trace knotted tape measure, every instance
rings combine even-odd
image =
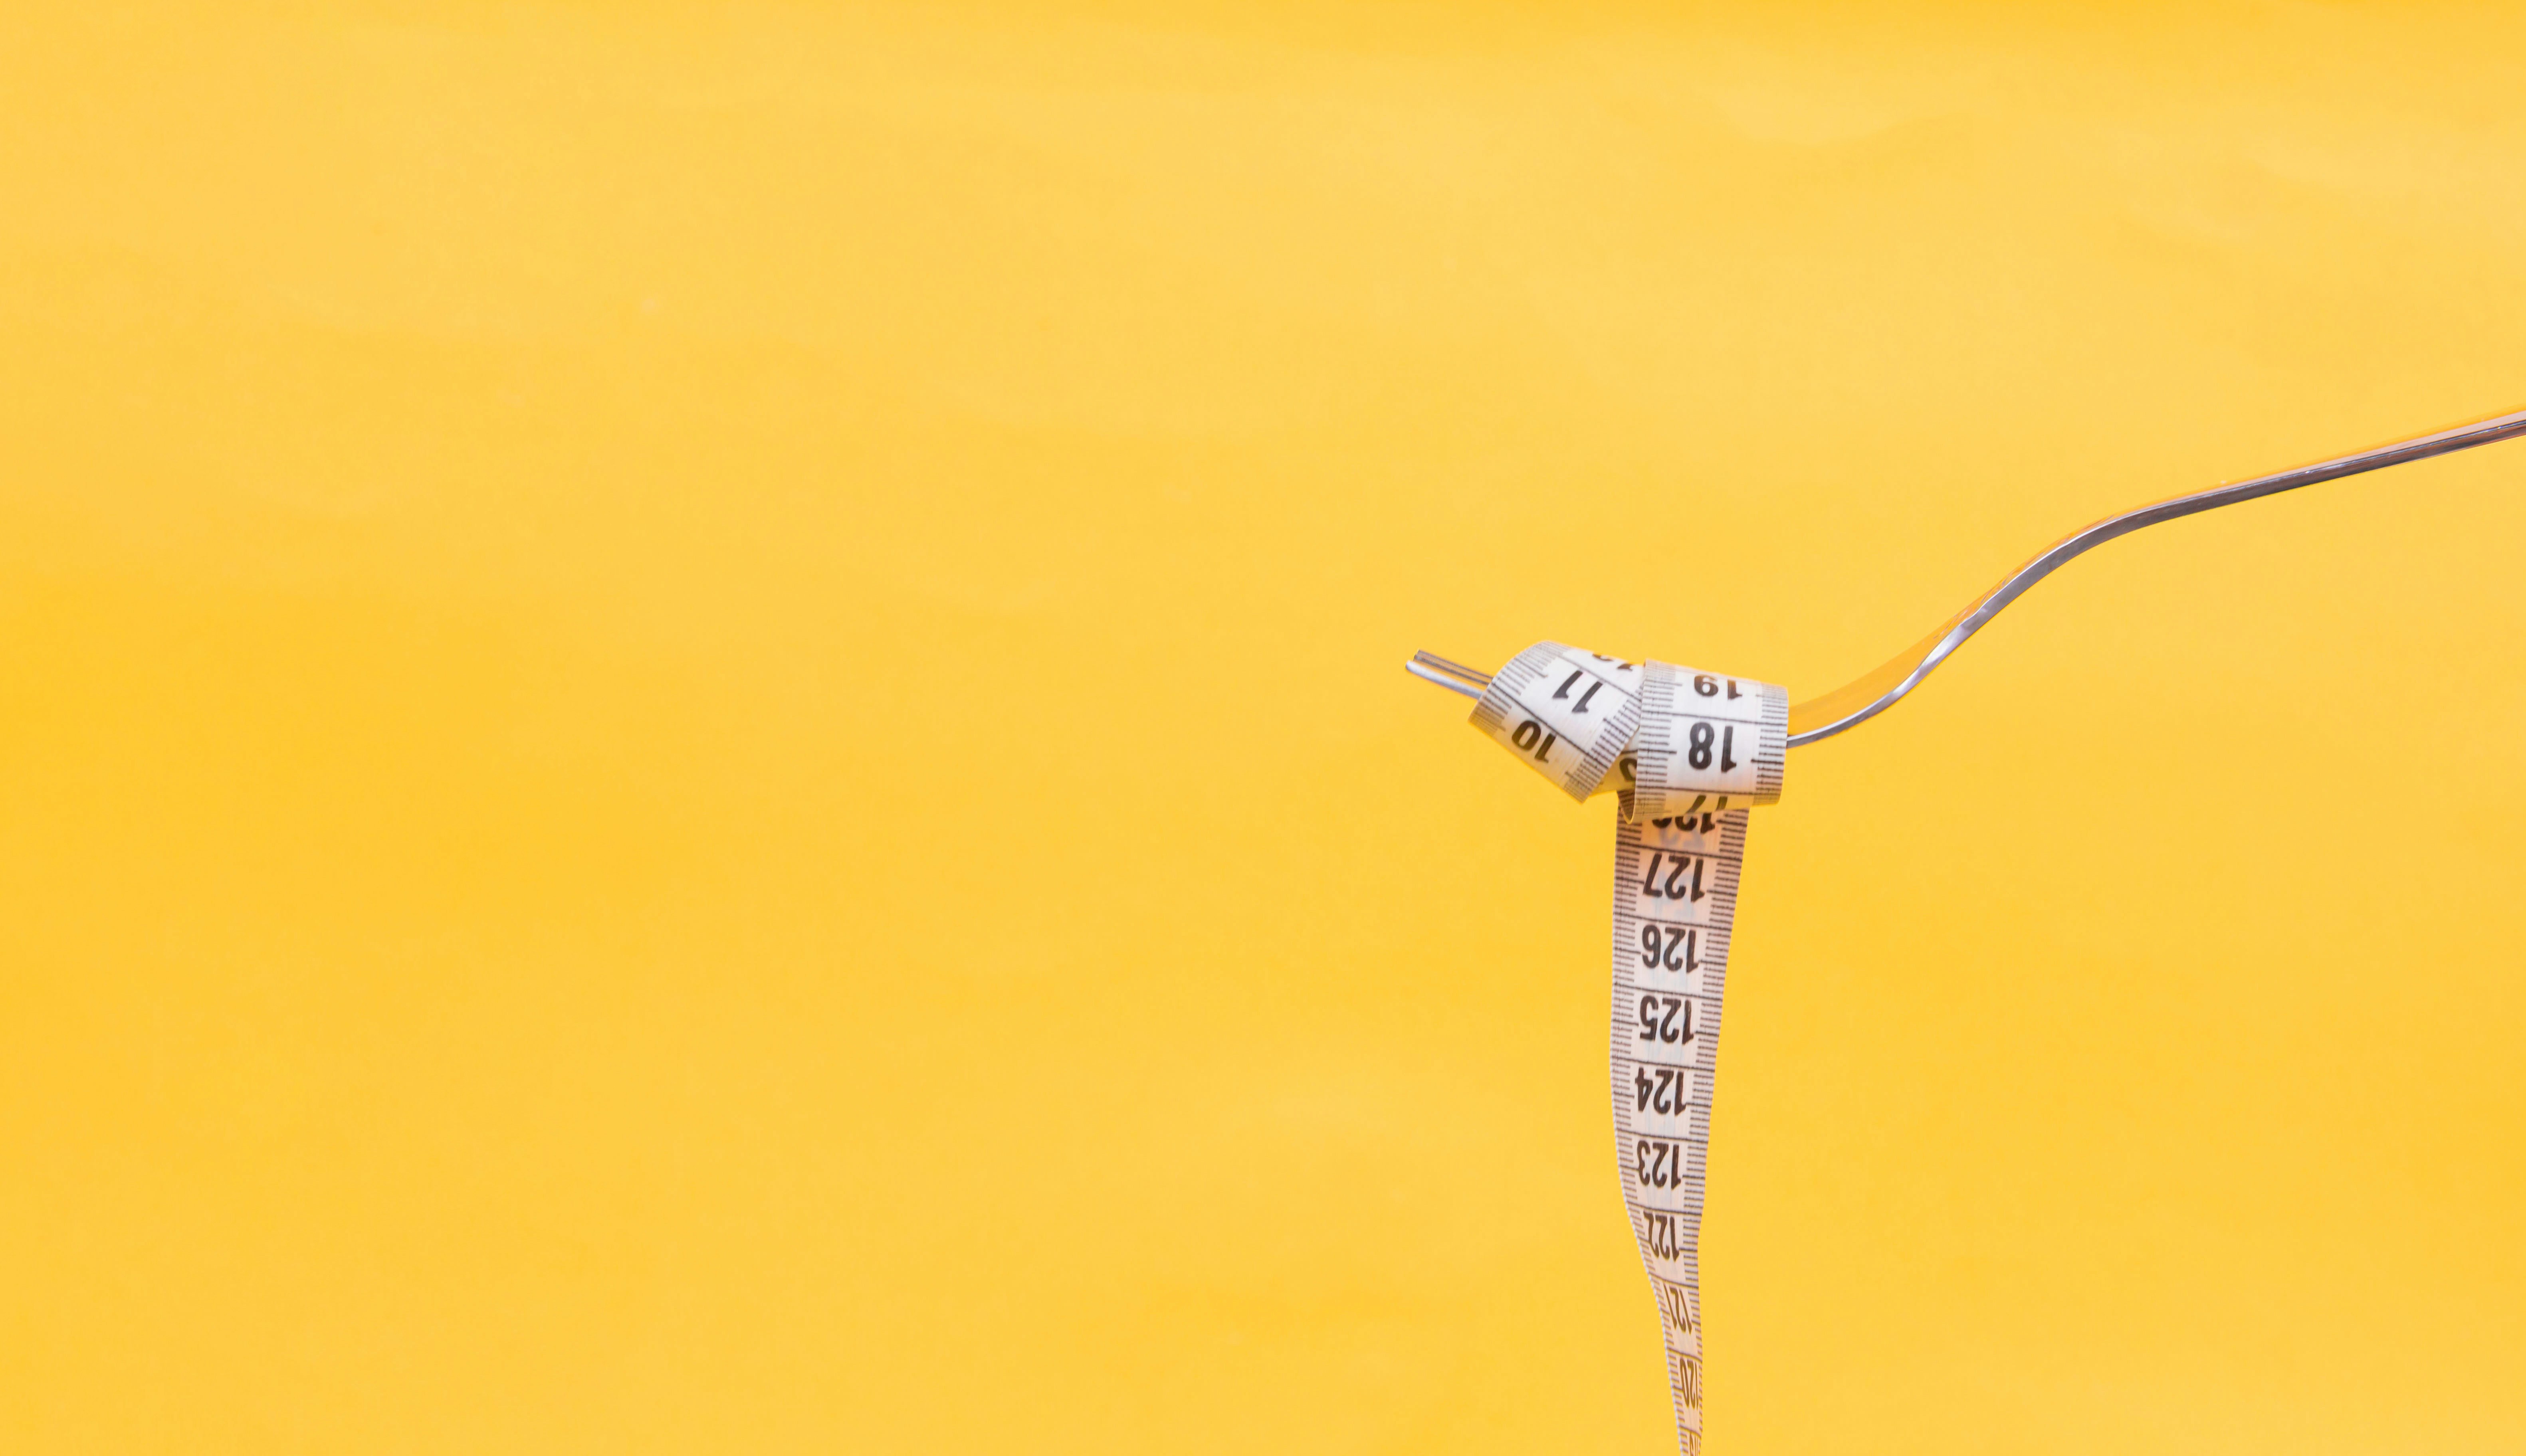
[[[1715,1060],[1733,922],[1750,806],[1778,801],[1788,743],[1788,696],[1776,685],[1651,661],[1636,664],[1544,641],[1527,649],[1494,675],[1473,711],[1472,725],[1579,801],[1610,787],[1617,792],[1612,927],[1611,1089],[1622,1193],[1657,1303],[1682,1453],[1699,1456],[1702,1440],[1702,1347],[1697,1257]]]

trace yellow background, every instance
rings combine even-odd
[[[1618,1205],[1604,1096],[1607,806],[1563,803],[1397,669],[1414,646],[1490,664],[1542,635],[1824,688],[1874,665],[2064,528],[2142,500],[2526,403],[2526,27],[2515,9],[1110,4],[23,6],[0,26],[0,1446],[25,1452],[1631,1452],[1671,1450],[1651,1305]],[[2526,1447],[2526,445],[2508,445],[2230,511],[2118,543],[2042,587],[1891,717],[1792,760],[1787,800],[1755,825],[1723,1059],[1705,1253],[1714,1453],[2474,1452]]]

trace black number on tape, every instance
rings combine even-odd
[[[1695,1328],[1691,1304],[1684,1286],[1660,1279],[1653,1279],[1662,1314],[1667,1325],[1679,1333],[1691,1333]]]
[[[1701,1375],[1698,1361],[1689,1356],[1680,1356],[1677,1361],[1673,1386],[1679,1399],[1686,1405],[1697,1410],[1701,1405]]]
[[[1688,996],[1648,994],[1640,999],[1639,1019],[1642,1029],[1639,1033],[1640,1040],[1665,1044],[1679,1044],[1692,1040],[1692,1001]]]
[[[1689,1109],[1691,1090],[1691,1069],[1635,1065],[1636,1112],[1652,1112],[1668,1116],[1681,1115]]]
[[[1573,707],[1573,715],[1589,713],[1589,702],[1603,685],[1601,681],[1591,681]],[[1566,699],[1574,685],[1578,683],[1585,675],[1583,670],[1575,669],[1551,696],[1556,700]]]
[[[1663,851],[1654,851],[1641,888],[1643,897],[1698,902],[1706,894],[1702,886],[1703,860],[1698,856],[1669,855]],[[1662,863],[1665,867],[1665,879],[1661,884],[1660,877]]]
[[[1675,1214],[1657,1211],[1643,1210],[1642,1215],[1646,1246],[1653,1257],[1670,1261],[1681,1257],[1682,1243],[1679,1218]]]
[[[1707,770],[1712,766],[1714,741],[1717,745],[1717,755],[1720,771],[1729,773],[1739,766],[1733,755],[1734,726],[1727,726],[1723,733],[1706,722],[1695,722],[1690,731],[1687,761],[1694,770]]]
[[[1685,1175],[1685,1148],[1682,1143],[1665,1139],[1641,1137],[1635,1139],[1635,1170],[1638,1181],[1643,1187],[1663,1189],[1681,1187]]]
[[[1693,928],[1648,923],[1642,925],[1642,945],[1641,963],[1644,968],[1689,973],[1699,969],[1697,932]]]

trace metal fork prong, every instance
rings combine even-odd
[[[1413,661],[1472,684],[1478,689],[1488,687],[1491,679],[1490,673],[1421,650],[1414,654]]]
[[[1481,699],[1482,689],[1468,682],[1436,671],[1425,665],[1421,659],[1427,654],[1416,654],[1415,658],[1405,664],[1407,674],[1474,699]],[[1481,680],[1488,682],[1488,675],[1483,675]]]

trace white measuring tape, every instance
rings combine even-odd
[[[1682,1452],[1699,1456],[1702,1434],[1701,1330],[1697,1256],[1716,1043],[1749,807],[1780,797],[1788,735],[1787,693],[1776,685],[1652,662],[1634,664],[1544,641],[1528,648],[1495,675],[1474,711],[1472,724],[1579,800],[1608,787],[1619,792],[1613,888],[1611,1082],[1623,1194],[1658,1306]]]

